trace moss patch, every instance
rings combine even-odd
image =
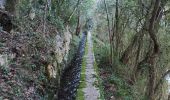
[[[77,95],[76,100],[84,100],[85,96],[84,98],[84,91],[83,93],[82,88],[81,88],[77,90]]]

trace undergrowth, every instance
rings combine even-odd
[[[96,83],[97,87],[99,87],[100,96],[99,99],[101,100],[105,100],[104,97],[104,88],[102,84],[102,80],[99,75],[99,71],[96,61],[94,63],[94,68],[97,75],[96,74],[97,81],[97,85]]]
[[[61,65],[56,61],[59,57],[56,48],[58,49],[60,45],[60,51],[65,49],[64,33],[70,31],[67,31],[63,23],[63,19],[55,16],[47,16],[46,20],[45,32],[43,32],[43,27],[44,13],[39,9],[35,10],[36,14],[35,19],[31,20],[26,12],[29,8],[26,0],[23,0],[21,6],[20,4],[18,9],[19,15],[15,18],[14,18],[13,22],[17,27],[11,31],[11,34],[4,34],[4,32],[0,31],[0,49],[3,48],[7,49],[8,52],[0,50],[0,53],[3,54],[4,52],[8,54],[13,53],[14,57],[11,62],[8,59],[9,66],[9,70],[5,67],[0,66],[0,80],[2,79],[3,82],[0,82],[0,95],[4,97],[2,98],[16,99],[14,100],[26,98],[28,99],[33,98],[37,100],[41,99],[45,99],[54,98],[50,95],[56,94],[60,85],[60,78],[61,72],[64,68],[66,63],[64,62],[65,58],[69,64],[76,50],[73,48],[68,55],[70,57],[65,57]],[[49,76],[46,68],[49,65],[55,66],[56,78],[48,78]],[[71,46],[76,48],[79,42],[79,38],[73,37]],[[61,36],[57,41],[56,36]],[[63,43],[62,45],[56,43],[60,42]],[[8,82],[12,82],[12,85],[8,84]],[[9,87],[8,91],[4,90]],[[11,78],[8,80],[6,79]]]
[[[109,65],[109,45],[107,45],[103,43],[95,37],[93,37],[94,43],[94,50],[96,62],[98,67],[95,67],[97,71],[98,75],[99,73],[99,78],[97,79],[100,79],[101,84],[99,83],[101,85],[100,88],[101,92],[104,92],[101,94],[104,94],[103,98],[107,100],[109,99],[124,100],[134,100],[132,92],[132,88],[131,87],[127,82],[123,76],[121,71],[119,67],[120,67],[119,65],[123,66],[118,62],[115,63],[117,64],[113,64],[114,66]],[[101,44],[103,45],[98,45]],[[115,66],[116,65],[118,66]]]

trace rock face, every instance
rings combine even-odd
[[[7,58],[8,58],[6,54],[2,55],[0,55],[0,66],[6,66],[8,63]]]
[[[12,91],[13,96],[8,95],[8,92],[5,92],[0,90],[0,94],[3,98],[5,97],[17,100],[17,99],[21,99],[29,97],[30,98],[36,98],[36,100],[41,100],[39,96],[46,97],[51,97],[55,95],[53,94],[57,94],[60,83],[61,72],[65,67],[64,63],[63,62],[67,60],[67,58],[70,48],[70,44],[72,37],[72,36],[68,30],[70,28],[66,27],[64,31],[59,34],[58,32],[54,37],[47,36],[47,37],[46,41],[42,36],[39,35],[43,35],[41,33],[29,34],[21,33],[17,32],[14,34],[10,34],[6,32],[1,32],[0,30],[0,83],[0,87],[3,90],[10,86],[10,84],[6,83],[6,79],[13,76],[9,81],[13,83],[12,87],[15,87],[21,91],[17,94],[13,88],[9,88],[9,92]],[[7,67],[1,67],[2,66],[7,66],[5,65],[10,65],[6,68]],[[18,96],[16,95],[20,95],[20,97]],[[53,32],[48,32],[51,33]]]
[[[55,47],[56,50],[58,63],[61,63],[65,55],[66,56],[68,53],[70,48],[69,47],[70,41],[72,37],[68,30],[68,26],[66,32],[64,32],[63,39],[61,36],[57,35],[56,36],[56,49]]]
[[[56,61],[53,62],[53,69],[52,67],[50,68],[54,70],[49,70],[49,72],[50,74],[51,72],[50,77],[55,78],[56,78],[58,67],[61,67],[56,65],[61,64],[63,61],[64,60],[66,61],[67,60],[67,56],[69,52],[70,48],[70,44],[72,37],[73,36],[69,33],[68,28],[69,27],[67,27],[65,32],[64,32],[63,36],[57,35],[56,34],[55,41],[55,45],[56,43],[55,48],[56,59],[58,64],[56,64]],[[49,65],[48,66],[49,68]]]

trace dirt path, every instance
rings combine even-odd
[[[87,83],[86,88],[83,89],[83,90],[85,94],[84,93],[85,97],[85,100],[99,100],[100,93],[99,92],[99,91],[94,85],[95,80],[97,80],[95,76],[96,72],[95,72],[94,68],[93,64],[94,66],[94,58],[93,49],[92,51],[93,45],[91,35],[91,34],[92,33],[88,32],[87,40],[88,46],[88,52],[86,56],[86,85]]]

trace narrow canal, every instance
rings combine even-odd
[[[71,62],[70,66],[66,69],[65,70],[62,76],[61,80],[61,84],[58,96],[59,100],[75,100],[76,96],[77,89],[79,84],[81,71],[82,63],[83,56],[85,51],[85,46],[86,42],[87,34],[85,31],[83,34],[80,42],[79,45],[77,52]]]

